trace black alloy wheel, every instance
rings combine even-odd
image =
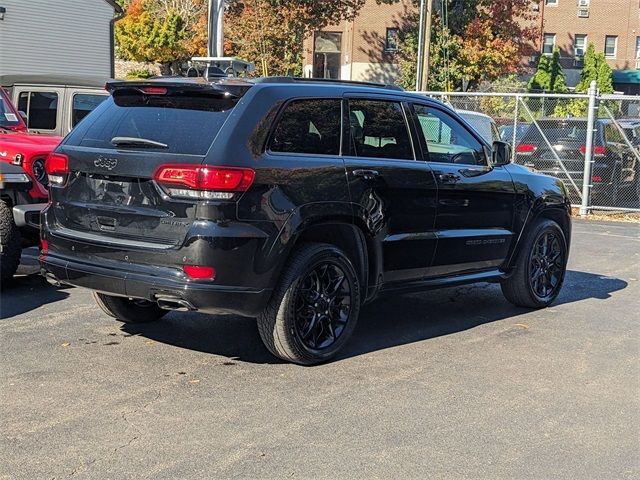
[[[321,350],[333,345],[343,332],[349,320],[352,300],[351,295],[351,287],[345,273],[339,265],[331,261],[323,261],[312,268],[300,281],[295,302],[295,330],[303,344],[310,349]]]
[[[564,254],[564,240],[558,237],[553,231],[545,230],[538,237],[531,252],[529,267],[529,274],[531,287],[536,296],[543,300],[555,296],[564,276],[565,255]]]

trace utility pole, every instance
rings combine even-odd
[[[208,15],[208,26],[209,30],[208,45],[208,57],[224,57],[224,4],[225,0],[209,0]]]
[[[429,60],[431,37],[431,32],[433,0],[421,0],[420,9],[420,23],[419,28],[418,53],[416,79],[416,91],[422,91],[426,90],[428,86],[429,68]]]

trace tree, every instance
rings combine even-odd
[[[464,77],[468,80],[471,87],[476,87],[483,81],[491,81],[504,76],[522,72],[525,68],[521,62],[522,57],[531,55],[534,51],[532,45],[539,32],[538,27],[533,26],[529,0],[445,0],[433,15],[433,21],[431,49],[429,89],[460,88]],[[407,27],[400,35],[407,40],[401,44],[401,81],[408,87],[408,80],[415,77],[415,63],[410,60],[416,58],[418,22],[417,18],[407,23]]]
[[[366,0],[228,0],[228,6],[225,17],[225,53],[254,61],[262,60],[266,64],[269,75],[301,75],[302,71],[303,41],[314,32],[345,19],[352,19],[364,4]]]
[[[203,16],[206,24],[207,0],[132,0],[127,5],[126,16],[117,22],[115,26],[115,34],[118,48],[117,53],[121,58],[137,61],[159,63],[163,74],[178,73],[180,63],[194,55],[202,52],[201,42],[196,41],[199,33],[198,25],[202,25]]]
[[[548,90],[550,82],[550,69],[549,58],[545,55],[541,55],[539,58],[537,67],[536,71],[530,80],[528,84],[528,92],[542,92]]]
[[[597,87],[601,93],[613,93],[613,88],[612,71],[606,60],[604,53],[596,53],[594,45],[591,42],[588,46],[584,57],[580,80],[576,87],[576,92],[586,92],[590,85],[591,81],[596,80]]]
[[[560,56],[559,49],[556,47],[551,57],[544,55],[540,56],[537,69],[535,73],[529,82],[528,87],[529,92],[567,93],[568,89],[565,82],[565,76],[560,61]]]

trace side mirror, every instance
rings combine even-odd
[[[505,142],[501,141],[493,141],[492,156],[492,165],[497,166],[501,166],[509,164],[511,161],[511,148],[509,144]]]
[[[28,118],[27,114],[23,111],[21,109],[18,113],[25,123],[27,123]]]

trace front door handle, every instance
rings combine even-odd
[[[452,183],[456,183],[460,180],[460,176],[452,173],[441,173],[437,175],[440,182],[443,183],[451,184]]]
[[[373,180],[379,176],[380,175],[378,171],[374,170],[364,169],[358,169],[351,172],[354,176],[363,178],[365,180]]]

